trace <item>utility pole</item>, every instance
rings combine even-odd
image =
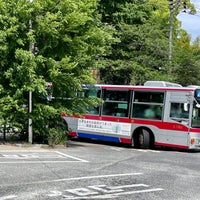
[[[169,51],[168,58],[170,63],[172,60],[172,44],[173,36],[172,38],[173,34],[173,14],[174,4],[173,0],[169,0],[170,17],[169,22]]]
[[[29,112],[28,127],[28,142],[32,144],[33,143],[33,139],[32,124],[32,118],[30,116],[32,112],[32,91],[29,91]]]
[[[32,123],[32,119],[30,115],[31,115],[32,111],[32,92],[33,91],[29,90],[29,103],[28,112],[29,116],[28,123],[28,142],[32,144],[33,142],[33,138]],[[29,50],[32,54],[34,50],[34,43],[31,41],[29,45]],[[32,21],[30,18],[29,23],[29,31],[33,30],[32,29]],[[32,0],[29,1],[32,2]],[[30,82],[32,81],[30,80],[29,80]]]

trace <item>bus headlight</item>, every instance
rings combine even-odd
[[[196,138],[191,138],[190,143],[193,144],[194,144],[196,140],[194,139]]]
[[[200,145],[200,139],[198,138],[191,138],[190,141],[191,145]]]

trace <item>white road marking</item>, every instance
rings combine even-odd
[[[110,149],[118,151],[123,151],[124,149],[123,148],[115,147],[110,147]]]
[[[81,197],[79,196],[80,197],[66,196],[64,194],[63,198],[64,196],[64,199],[72,200],[93,199],[115,199],[117,197],[125,195],[137,194],[142,193],[146,193],[153,192],[162,191],[165,189],[159,188],[154,188],[152,189],[139,190],[133,191],[123,192],[111,194],[107,194],[92,196],[83,197],[82,195]]]
[[[68,189],[63,192],[55,191],[49,196],[59,196],[69,200],[82,199],[114,199],[117,197],[121,196],[134,194],[151,192],[155,192],[165,190],[161,188],[142,189],[142,188],[146,188],[151,186],[144,184],[133,184],[131,185],[124,185],[114,186],[100,185],[90,186],[82,188],[80,188]],[[136,191],[136,188],[140,188],[138,189]],[[129,191],[127,191],[123,190],[125,189]],[[134,188],[134,190],[131,189]]]
[[[45,191],[45,196],[65,199],[71,200],[92,199],[115,199],[118,197],[126,195],[130,195],[146,193],[163,191],[165,189],[161,188],[152,188],[151,189],[149,185],[144,184],[140,184],[118,185],[119,186],[98,185],[87,186],[82,188],[67,189],[62,191],[57,190]],[[77,180],[77,181],[82,180],[92,179],[103,178],[117,177],[128,176],[142,175],[142,173],[128,173],[126,174],[118,174],[102,175],[96,176],[78,177],[62,179],[51,180],[47,181],[41,181],[28,183],[16,184],[17,185],[25,185],[47,183],[53,183],[57,182]],[[14,199],[20,197],[20,196],[11,195],[9,196],[4,196],[0,198],[0,200],[5,200]],[[33,192],[32,194],[29,194],[32,196]]]
[[[116,186],[109,187],[112,189],[119,189],[120,187],[120,189],[134,187],[150,187],[148,185],[144,184],[133,184],[132,185],[128,185]]]
[[[58,151],[54,151],[57,153],[67,158],[73,158],[71,159],[77,160],[83,162],[90,162],[73,156],[71,156],[67,154],[62,153]]]
[[[61,179],[49,180],[45,181],[41,181],[29,183],[27,184],[35,184],[46,183],[50,182],[51,183],[60,182],[67,181],[82,180],[94,179],[101,178],[117,177],[128,176],[133,176],[142,175],[142,173],[129,173],[125,174],[118,174],[102,175],[94,176],[78,177],[69,178]]]
[[[6,161],[4,162],[0,162],[0,164],[35,164],[48,163],[50,164],[53,163],[51,164],[56,163],[68,163],[79,162],[77,161],[12,161],[14,162],[10,161]]]
[[[87,187],[103,193],[117,193],[125,191],[122,189],[128,188],[135,187],[133,188],[138,187],[148,187],[148,185],[142,184],[131,184],[133,185],[128,185],[112,186],[101,185],[93,186],[89,186]],[[68,189],[67,191],[69,191]]]
[[[1,161],[0,164],[22,164],[29,163],[33,164],[42,163],[58,163],[85,162],[89,162],[89,161],[81,159],[77,157],[72,156],[67,154],[62,153],[58,151],[17,151],[6,151],[6,153],[1,151],[0,152],[0,160],[11,159],[13,160],[3,161]],[[65,159],[63,160],[53,160],[55,159]],[[48,159],[49,160],[46,160],[44,159]],[[41,160],[38,160],[39,159]],[[69,160],[70,159],[72,160]],[[14,160],[16,161],[13,161]]]
[[[14,199],[18,197],[14,195],[8,195],[10,196],[6,196],[0,197],[0,200],[5,200]]]
[[[31,182],[23,183],[25,182],[21,183],[18,183],[10,185],[13,186],[18,185],[16,186],[23,185],[30,185],[35,184],[50,183],[63,182],[67,181],[84,180],[95,179],[102,178],[119,177],[129,176],[133,176],[144,175],[141,173],[129,173],[125,174],[118,174],[102,175],[94,176],[78,177],[67,178],[61,179],[48,180],[40,181]],[[2,186],[11,186],[6,184],[4,185]]]
[[[27,153],[33,152],[37,152],[35,153],[42,152],[54,152],[54,150],[50,150],[40,149],[34,149],[36,150],[32,149],[29,150],[25,149],[17,149],[15,150],[0,150],[0,153],[11,152],[9,153],[15,152],[13,153],[18,152],[29,152]]]
[[[131,148],[132,151],[145,152],[146,153],[147,152],[151,152],[160,153],[160,151],[159,150],[145,149],[137,149]],[[110,147],[108,148],[116,151],[125,151],[126,149],[127,148],[115,147]]]
[[[145,149],[132,149],[132,151],[145,152],[149,152],[160,153],[160,151],[159,150]]]

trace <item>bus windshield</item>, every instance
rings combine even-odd
[[[194,98],[193,108],[192,115],[192,127],[199,128],[200,128],[200,89],[196,89],[195,91]]]

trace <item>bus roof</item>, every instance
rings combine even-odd
[[[186,87],[181,87],[183,86],[179,84],[166,81],[147,81],[143,84],[145,85],[136,85],[138,86],[132,85],[108,85],[104,84],[86,85],[82,85],[83,89],[98,89],[100,90],[101,88],[104,89],[129,90],[133,90],[156,91],[195,91],[195,89],[199,88],[200,90],[200,86],[194,85],[190,85]]]
[[[161,87],[155,86],[157,87],[149,86],[141,86],[125,85],[112,85],[96,84],[98,85],[94,84],[96,85],[85,85],[84,84],[83,89],[111,89],[115,90],[113,89],[120,90],[139,90],[148,91],[146,90],[153,91],[186,91],[187,92],[192,91],[190,92],[195,91],[196,87],[168,87],[170,86],[166,87],[162,86],[163,87],[159,86]]]
[[[154,87],[158,86],[156,87],[182,87],[182,85],[175,83],[164,81],[146,81],[144,84],[144,86]]]

